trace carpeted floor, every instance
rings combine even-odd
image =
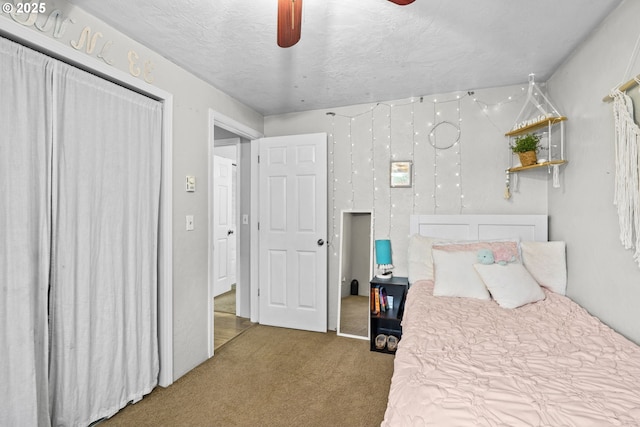
[[[383,419],[393,367],[393,356],[369,351],[369,341],[338,337],[334,332],[319,333],[256,325],[219,349],[214,357],[196,368],[165,389],[157,388],[141,401],[122,410],[112,418],[101,423],[99,427],[126,426],[311,426],[378,426]]]

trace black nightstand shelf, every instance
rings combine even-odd
[[[370,350],[386,353],[394,354],[396,350],[390,351],[386,346],[382,349],[376,348],[376,338],[379,334],[383,334],[387,336],[392,335],[400,340],[402,335],[402,329],[401,324],[404,308],[405,299],[409,284],[407,277],[393,277],[390,279],[379,279],[374,277],[370,282],[371,297],[374,295],[373,291],[376,287],[385,289],[387,296],[393,296],[393,308],[383,312],[375,313],[371,309],[370,318]]]

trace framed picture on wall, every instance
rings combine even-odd
[[[412,161],[392,161],[390,168],[390,186],[393,188],[405,188],[412,187]]]

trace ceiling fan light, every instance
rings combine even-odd
[[[302,0],[278,0],[278,13],[277,36],[277,45],[284,48],[294,46],[301,39],[301,32]]]

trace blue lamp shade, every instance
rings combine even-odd
[[[376,264],[381,265],[388,265],[392,264],[391,249],[391,240],[376,240],[375,242],[376,260]]]

